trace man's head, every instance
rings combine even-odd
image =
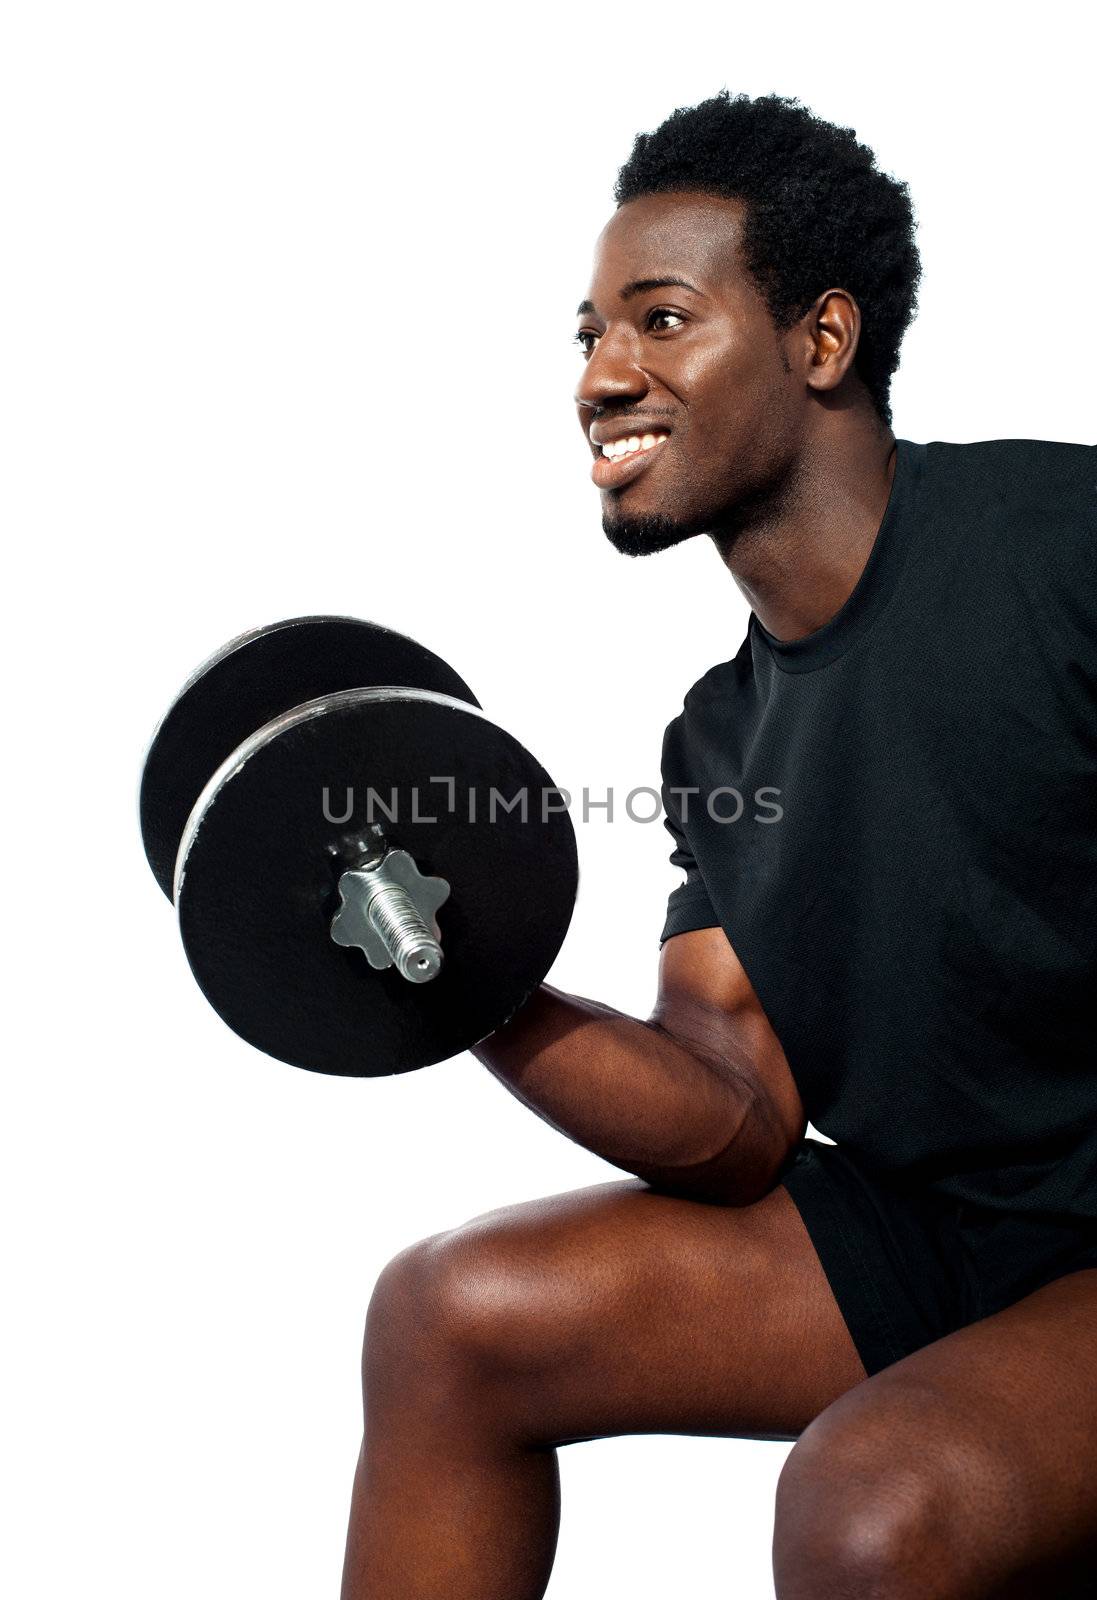
[[[905,185],[877,170],[872,153],[848,130],[821,121],[792,99],[731,97],[725,91],[695,107],[679,109],[652,133],[639,135],[614,187],[618,208],[599,237],[589,297],[580,308],[578,336],[587,362],[576,396],[581,424],[596,451],[595,478],[603,492],[603,527],[617,547],[631,554],[649,553],[701,532],[731,535],[776,501],[819,414],[855,411],[884,430],[890,423],[889,388],[902,337],[915,309],[919,269],[911,205]],[[603,461],[600,445],[651,434],[658,442],[615,464]]]

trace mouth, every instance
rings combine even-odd
[[[609,456],[600,453],[595,459],[591,472],[591,480],[600,490],[613,490],[621,488],[630,483],[642,473],[662,451],[668,437],[665,433],[653,434],[649,433],[639,437],[633,436],[626,440],[614,441],[611,447],[615,453]]]

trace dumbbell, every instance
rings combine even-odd
[[[328,1074],[375,1076],[406,1072],[453,1057],[502,1026],[544,979],[567,933],[579,880],[574,832],[563,798],[544,769],[518,741],[487,719],[466,683],[441,658],[402,634],[352,617],[293,618],[235,638],[193,673],[155,730],[142,772],[139,820],[152,873],[175,906],[186,956],[202,992],[228,1026],[260,1051],[293,1065]]]

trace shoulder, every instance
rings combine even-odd
[[[1097,504],[1097,445],[1026,439],[1003,439],[961,444],[933,441],[925,445],[926,485],[931,497],[962,510],[1036,515],[1074,515],[1091,524]]]
[[[959,444],[935,441],[924,446],[926,509],[943,536],[966,549],[985,574],[995,569],[1042,590],[1075,589],[1088,573],[1097,579],[1097,446],[1044,440],[1008,439]]]
[[[749,627],[736,656],[729,661],[717,664],[704,673],[686,692],[681,710],[665,728],[662,745],[662,763],[664,778],[688,764],[698,743],[714,725],[728,726],[729,721],[740,721],[755,692]]]

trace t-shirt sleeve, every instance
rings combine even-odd
[[[713,909],[698,866],[686,838],[673,794],[664,786],[664,823],[674,843],[670,858],[672,865],[684,871],[686,880],[670,892],[665,921],[660,938],[660,944],[679,933],[720,926],[720,920]]]

